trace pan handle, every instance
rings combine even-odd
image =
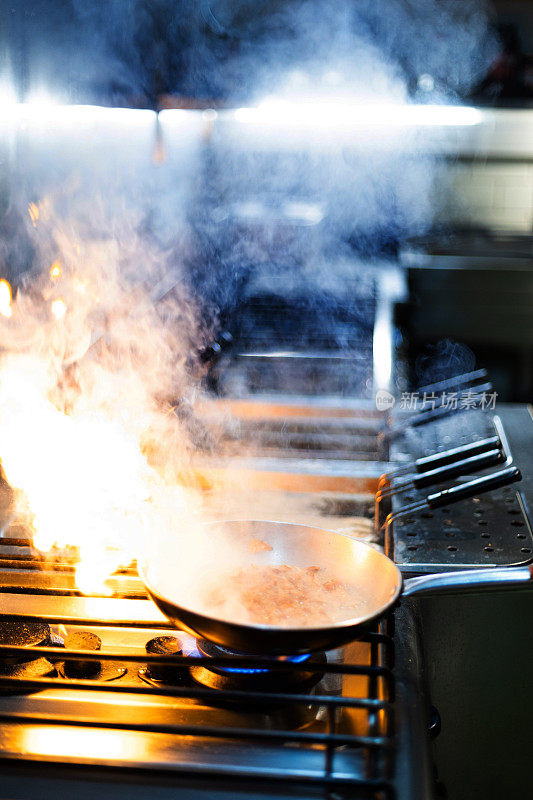
[[[428,471],[443,467],[456,461],[477,455],[501,446],[499,436],[493,436],[483,440],[479,440],[446,451],[433,454],[429,456],[419,458],[414,463],[414,468],[417,473],[424,473]]]
[[[442,482],[492,466],[505,460],[505,456],[499,448],[485,452],[483,452],[465,459],[421,474],[412,479],[412,486],[416,489],[422,489],[437,483]],[[400,483],[397,488],[402,488]]]
[[[424,575],[404,580],[402,596],[416,596],[442,594],[461,594],[483,590],[499,590],[511,588],[520,588],[529,583],[533,582],[533,563],[527,566],[500,568],[479,569]]]
[[[502,487],[514,482],[520,481],[522,477],[520,471],[517,467],[509,467],[487,476],[473,480],[427,496],[426,501],[427,505],[432,509],[443,507],[451,503],[470,498],[479,493],[486,492]]]

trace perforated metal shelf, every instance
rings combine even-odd
[[[461,502],[456,505],[399,520],[394,524],[395,559],[399,566],[418,571],[422,567],[456,569],[487,566],[508,566],[528,563],[533,558],[533,536],[521,502],[520,493],[510,488],[502,490]]]
[[[496,491],[458,503],[447,508],[423,512],[394,522],[394,559],[404,573],[418,573],[469,568],[511,566],[533,561],[533,535],[528,516],[528,506],[523,484]],[[468,411],[408,432],[395,446],[405,460],[410,460],[471,441],[493,435],[496,431],[493,414]],[[395,510],[424,497],[428,493],[411,490],[394,498]],[[508,430],[505,409],[500,409],[506,447],[514,455],[513,440],[507,437]],[[523,463],[522,457],[516,461],[524,474],[529,474],[530,464]],[[521,432],[521,438],[528,436],[533,440],[533,423]],[[444,486],[435,486],[430,491],[436,491]]]

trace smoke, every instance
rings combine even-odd
[[[418,357],[415,363],[415,372],[418,385],[422,386],[444,380],[452,376],[470,372],[475,368],[475,355],[467,345],[447,339],[440,341],[433,345],[428,345],[425,352]]]
[[[190,458],[193,446],[187,420],[175,412],[177,404],[194,400],[195,378],[190,355],[196,350],[200,327],[198,310],[183,281],[168,282],[168,265],[163,253],[143,231],[137,215],[120,207],[111,216],[107,205],[96,206],[92,197],[85,210],[91,222],[84,222],[79,199],[75,214],[58,216],[52,200],[46,197],[28,213],[28,238],[32,242],[35,264],[42,267],[23,276],[11,308],[3,303],[0,330],[3,351],[0,366],[0,447],[4,475],[17,494],[16,512],[35,530],[35,546],[44,551],[75,545],[79,552],[77,586],[87,591],[104,590],[107,575],[141,553],[162,528],[179,535],[185,520],[192,520],[197,511]]]
[[[75,0],[73,6],[76,22],[101,67],[100,78],[114,77],[113,85],[133,94],[153,97],[158,93],[170,92],[196,98],[222,98],[232,103],[248,102],[286,87],[294,91],[305,87],[320,91],[349,89],[363,95],[382,96],[414,94],[419,90],[441,97],[464,96],[481,77],[492,56],[492,45],[487,26],[487,4],[482,0],[383,0],[378,4],[370,0],[298,0],[259,2],[227,0],[201,0],[193,5],[185,0],[148,0],[139,3],[128,0],[97,0],[89,5]]]
[[[494,54],[494,42],[488,32],[488,15],[485,0],[362,0],[295,0],[252,3],[248,0],[202,0],[196,4],[180,0],[99,0],[89,3],[73,0],[60,6],[33,4],[28,24],[30,46],[36,37],[40,18],[47,17],[40,47],[29,47],[29,94],[47,78],[52,92],[110,103],[156,105],[158,96],[169,93],[196,100],[219,100],[231,106],[260,103],[266,97],[285,98],[289,103],[336,98],[347,103],[383,102],[387,104],[460,102],[483,75]],[[222,130],[202,155],[202,183],[187,197],[173,198],[180,181],[166,186],[169,208],[187,207],[196,246],[188,262],[193,281],[210,306],[228,308],[247,281],[250,271],[275,260],[291,269],[308,258],[303,236],[290,243],[241,230],[232,200],[259,199],[266,208],[279,208],[282,196],[317,201],[328,221],[314,238],[314,251],[327,258],[349,256],[353,249],[365,255],[394,254],[400,241],[429,229],[440,198],[433,163],[416,136],[403,129],[388,137],[378,130],[372,142],[346,141],[304,153],[306,142],[299,142],[300,155],[278,152],[267,157],[258,141],[244,154],[240,132],[230,130],[226,138]],[[220,206],[226,204],[226,216],[221,221]]]
[[[7,55],[0,66],[0,77],[12,73],[20,100],[46,92],[66,102],[101,102],[118,105],[156,105],[158,95],[169,93],[205,101],[218,100],[236,105],[254,102],[279,91],[351,92],[356,95],[420,97],[423,101],[463,97],[479,82],[494,54],[494,39],[488,34],[486,1],[480,0],[382,0],[378,5],[370,0],[198,0],[92,0],[23,0],[3,7],[0,40]]]
[[[403,238],[429,228],[434,208],[433,164],[415,134],[398,129],[361,139],[315,136],[310,128],[293,138],[221,119],[208,143],[201,141],[199,126],[174,125],[169,117],[159,119],[168,162],[154,166],[155,116],[149,112],[122,111],[128,123],[116,123],[112,108],[96,119],[52,109],[23,122],[15,131],[16,146],[9,159],[11,195],[5,200],[0,253],[3,274],[17,281],[18,291],[10,315],[0,318],[3,353],[0,365],[0,452],[5,475],[17,492],[19,507],[35,530],[38,547],[76,545],[82,554],[78,585],[90,589],[161,532],[178,541],[198,522],[198,501],[190,490],[191,431],[173,409],[182,398],[193,401],[199,389],[189,355],[206,341],[219,316],[227,315],[247,293],[266,290],[295,299],[318,328],[331,324],[332,306],[351,308],[360,280],[356,270],[371,260],[393,253]],[[28,98],[47,81],[59,97],[150,105],[165,91],[242,105],[273,96],[293,103],[335,97],[347,103],[457,102],[479,79],[491,54],[486,19],[480,3],[427,0],[396,2],[274,2],[256,3],[99,0],[89,3],[74,0],[47,16],[47,41],[39,45],[39,16],[49,14],[48,3],[34,4],[28,27]]]

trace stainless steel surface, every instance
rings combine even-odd
[[[472,478],[463,482],[457,483],[422,497],[415,502],[403,506],[396,510],[389,512],[382,526],[389,536],[391,528],[395,522],[404,518],[410,519],[418,514],[418,512],[431,513],[446,506],[450,506],[466,499],[477,497],[512,483],[521,481],[522,477],[519,469],[515,466],[510,466],[485,476]]]
[[[531,483],[529,447],[524,443],[532,441],[531,420],[525,408],[498,405],[498,414],[469,410],[456,415],[453,420],[443,420],[423,429],[414,430],[394,445],[393,454],[396,459],[410,461],[422,456],[448,449],[453,445],[480,441],[497,433],[509,466],[514,461],[524,466],[519,492],[509,487],[444,508],[398,519],[394,524],[393,538],[394,558],[404,575],[472,568],[514,566],[530,563],[533,555],[533,538],[524,499]],[[401,511],[404,506],[423,498],[424,492],[412,490],[395,498],[393,505],[394,511]],[[512,421],[517,415],[521,421],[513,426]],[[513,430],[512,443],[506,433]]]
[[[340,694],[342,681],[327,680],[318,687],[316,705],[295,717],[281,707],[246,709],[245,702],[233,707],[220,707],[213,696],[213,706],[194,698],[194,691],[183,687],[183,697],[179,697],[179,686],[154,690],[139,677],[138,669],[146,664],[145,643],[151,638],[169,632],[164,628],[139,629],[133,613],[128,625],[120,628],[96,626],[94,630],[102,639],[102,653],[127,654],[138,657],[139,663],[128,664],[128,673],[124,678],[98,690],[98,682],[71,681],[73,688],[55,685],[58,679],[53,677],[38,691],[0,696],[0,759],[16,758],[20,760],[122,767],[144,768],[158,771],[172,769],[185,772],[189,769],[198,774],[221,771],[229,776],[243,767],[253,777],[254,771],[264,769],[277,751],[276,743],[264,743],[264,747],[249,747],[247,742],[238,742],[236,734],[226,743],[217,738],[193,735],[197,725],[224,726],[231,730],[262,727],[289,731],[294,726],[319,733],[326,730],[327,718],[319,713],[321,693]],[[321,749],[291,750],[283,756],[292,769],[311,775],[320,773],[324,756]],[[368,645],[355,643],[343,653],[330,654],[333,663],[369,658]],[[341,753],[337,767],[347,778],[361,763],[357,752]],[[338,732],[363,731],[364,723],[361,714],[347,715],[340,722]],[[184,654],[198,657],[195,640],[183,632],[179,632]],[[349,679],[344,691],[361,691],[364,681],[356,676]],[[184,726],[184,735],[165,734],[165,724]],[[136,731],[135,726],[159,725],[161,732]],[[72,623],[55,629],[63,633],[78,629]],[[172,688],[178,696],[171,696]]]
[[[530,668],[533,657],[533,635],[530,623],[533,613],[533,593],[527,589],[523,591],[484,592],[480,594],[427,596],[416,601],[414,611],[423,630],[423,658],[430,702],[438,709],[442,728],[433,745],[435,768],[450,800],[471,800],[473,795],[488,800],[528,797],[531,789],[529,770],[531,751],[531,715]]]
[[[404,580],[403,596],[412,596],[431,595],[445,593],[457,593],[462,594],[490,589],[497,591],[510,588],[522,588],[532,580],[532,572],[530,567],[517,567],[511,568],[460,571],[449,573],[438,573],[434,575],[425,575]]]
[[[530,668],[533,658],[533,634],[530,622],[533,614],[533,594],[524,584],[525,590],[428,595],[406,600],[423,633],[421,645],[421,665],[427,680],[427,695],[440,714],[441,731],[432,745],[435,767],[445,795],[454,800],[471,800],[472,793],[487,800],[499,800],[503,797],[527,797],[531,790],[529,777],[531,716]],[[459,507],[430,519],[422,519],[416,537],[410,539],[397,529],[396,552],[403,574],[438,569],[449,570],[452,559],[473,566],[527,562],[531,566],[533,547],[529,523],[533,499],[533,424],[528,407],[499,404],[498,410],[510,449],[524,472],[520,491],[497,492],[478,503],[466,502],[461,515]],[[471,420],[470,434],[481,433],[479,420],[467,413],[464,417]],[[418,551],[408,551],[405,546],[411,540],[419,545]],[[446,550],[446,541],[458,546],[452,553]],[[442,429],[435,432],[436,440],[442,442]],[[450,538],[440,536],[447,531],[456,534]],[[443,519],[453,521],[453,526],[441,524]]]
[[[258,490],[282,489],[301,492],[333,491],[374,493],[379,475],[387,466],[378,456],[378,435],[384,416],[377,410],[374,403],[366,400],[329,396],[264,394],[240,398],[222,398],[205,402],[198,409],[200,420],[220,439],[222,454],[196,457],[193,464],[212,485],[225,485],[230,492],[245,485]]]
[[[1,591],[0,596],[1,614],[21,616],[30,615],[51,623],[60,624],[73,618],[80,624],[100,625],[104,626],[108,625],[126,627],[134,621],[139,628],[161,627],[166,628],[172,627],[166,618],[151,601],[147,600],[77,596],[68,597],[52,595],[14,593]]]
[[[297,270],[290,277],[265,270],[253,277],[243,290],[237,306],[225,322],[233,337],[232,352],[220,362],[215,379],[220,394],[232,396],[260,396],[266,393],[333,395],[339,397],[373,399],[376,391],[390,389],[394,375],[396,353],[393,305],[406,297],[405,273],[391,262],[359,264],[355,255],[352,260],[324,264],[323,269],[332,277],[333,285],[314,287],[309,275],[302,279]],[[319,295],[320,305],[315,304]]]
[[[382,693],[394,676],[388,665],[379,676],[367,677],[364,664],[385,664],[385,645],[357,642],[327,654],[332,670],[353,667],[352,674],[331,673],[311,691],[317,704],[288,713],[285,705],[260,711],[243,696],[237,706],[197,698],[190,682],[170,690],[149,686],[137,674],[147,660],[143,647],[152,636],[175,634],[176,630],[150,600],[53,595],[53,571],[45,563],[42,570],[22,569],[31,550],[23,539],[11,545],[11,564],[0,562],[0,601],[2,613],[17,616],[31,615],[49,622],[55,634],[64,634],[81,627],[102,637],[102,651],[85,655],[96,662],[101,654],[116,658],[125,651],[134,657],[125,676],[106,684],[106,691],[95,681],[73,681],[59,687],[53,674],[27,686],[28,692],[0,696],[0,772],[3,791],[14,798],[50,798],[74,793],[82,799],[87,786],[106,797],[162,797],[211,798],[323,797],[331,779],[339,796],[362,797],[357,782],[377,768],[373,753],[360,747],[339,749],[329,766],[333,771],[324,778],[325,746],[301,741],[281,745],[272,738],[278,733],[322,735],[329,729],[328,708],[320,704],[320,696],[339,697],[341,702],[372,692]],[[334,526],[355,536],[373,537],[370,520],[361,519],[362,512],[369,517],[380,464],[322,459],[319,464],[310,458],[262,459],[260,453],[238,462],[212,464],[199,471],[212,514],[224,514],[229,496],[232,508],[239,508],[241,491],[243,507],[249,506],[251,494],[257,507],[281,507],[289,517]],[[400,787],[402,797],[418,799],[417,788],[430,772],[426,749],[424,707],[420,706],[407,731],[402,732],[402,717],[415,708],[413,697],[419,676],[412,672],[412,661],[405,659],[396,730],[401,737],[398,768],[391,766],[390,779]],[[277,398],[274,403],[244,400],[233,403],[245,419],[309,419],[312,425],[328,419],[334,425],[366,418],[371,426],[380,420],[374,406],[331,398],[327,404],[314,398]],[[368,711],[344,709],[334,724],[337,736],[364,734]],[[139,593],[140,581],[133,572],[116,583],[116,589]],[[186,653],[194,653],[194,640],[184,631],[177,632]],[[202,736],[197,733],[201,725],[221,729],[220,736]],[[254,730],[265,730],[265,740],[251,739]],[[138,730],[145,725],[159,726],[159,732]],[[24,574],[24,585],[16,590],[17,574]],[[61,651],[46,651],[39,663]],[[182,733],[170,733],[170,726],[182,726]],[[411,745],[418,755],[411,759]],[[374,715],[374,725],[383,723]]]
[[[303,776],[317,774],[321,764],[318,752],[304,753],[293,747],[284,748],[282,760],[277,747],[255,748],[245,738],[239,743],[197,740],[188,736],[171,737],[164,733],[141,733],[132,727],[155,721],[161,725],[178,720],[186,726],[206,723],[234,725],[236,731],[260,720],[250,715],[246,724],[238,712],[184,701],[163,693],[142,698],[134,689],[140,688],[134,668],[127,679],[132,681],[130,695],[105,694],[96,687],[60,689],[46,686],[31,694],[0,698],[0,714],[11,715],[11,721],[3,724],[0,749],[2,781],[12,797],[34,797],[37,785],[40,797],[52,797],[54,792],[68,790],[70,777],[83,775],[83,768],[92,769],[90,778],[105,796],[120,796],[130,771],[144,765],[141,797],[152,791],[152,784],[158,782],[163,797],[162,782],[173,776],[167,788],[170,796],[227,797],[284,795],[280,785],[246,787],[237,779],[237,771],[244,770],[251,778],[262,769],[300,770]],[[398,649],[395,672],[398,676],[396,719],[399,750],[394,776],[398,798],[432,797],[433,779],[427,752],[426,726],[429,712],[421,677],[425,672],[415,618],[406,615],[412,604],[433,602],[429,597],[418,600],[406,597],[396,612]],[[69,613],[104,638],[104,651],[117,652],[124,646],[142,659],[145,641],[153,635],[169,633],[169,625],[149,601],[108,598],[60,597],[13,593],[0,593],[3,612],[22,615],[33,614],[51,621],[55,630],[70,626]],[[348,784],[361,765],[361,759],[346,751],[335,764]],[[444,674],[456,674],[452,645],[447,644],[447,665],[438,665]],[[365,645],[350,645],[341,658],[358,660]],[[450,632],[457,624],[460,637],[463,633],[461,618],[451,613],[445,622]],[[266,715],[260,722],[268,727],[288,724],[279,717]],[[324,789],[306,786],[303,796],[322,796]],[[321,732],[324,719],[317,716],[307,730]],[[37,721],[22,723],[16,716],[26,712],[37,717]],[[496,593],[497,609],[507,595],[518,596],[516,592]],[[352,691],[347,684],[334,684],[336,693]],[[344,717],[342,725],[359,725],[357,718]],[[106,784],[106,770],[113,770],[113,785]],[[127,796],[134,797],[140,783],[131,786]],[[187,645],[193,641],[182,631],[179,635]],[[65,726],[59,720],[64,717],[76,722]],[[477,604],[479,596],[470,594],[469,599]],[[454,603],[455,595],[441,601]],[[433,672],[430,685],[435,689]]]
[[[128,673],[103,685],[97,680],[60,680],[50,662],[41,678],[0,676],[3,691],[9,687],[9,694],[0,693],[0,768],[3,790],[24,763],[24,777],[12,797],[47,796],[46,782],[53,768],[57,785],[65,785],[71,775],[85,781],[83,767],[91,768],[93,781],[113,781],[104,796],[121,797],[134,769],[145,790],[165,779],[172,781],[174,797],[222,797],[229,786],[233,786],[233,796],[287,795],[305,797],[322,797],[327,787],[350,790],[350,796],[360,796],[357,787],[370,781],[366,759],[373,760],[379,743],[389,741],[385,720],[389,718],[390,680],[387,637],[352,643],[341,651],[328,652],[327,673],[310,693],[281,692],[259,695],[263,702],[250,702],[249,691],[207,692],[188,678],[170,686],[149,684],[143,677],[147,662],[161,657],[145,655],[145,644],[152,637],[168,633],[167,627],[142,628],[136,624],[137,602],[124,601],[132,607],[132,618],[121,620],[121,627],[91,623],[82,627],[101,636],[102,650],[84,657],[124,659]],[[184,660],[206,664],[193,638],[178,631]],[[54,633],[65,636],[77,630],[87,610],[80,606],[80,616],[53,628]],[[20,594],[9,610],[21,613],[27,608],[26,598]],[[326,740],[331,735],[344,745],[329,756]],[[44,648],[47,658],[61,659],[61,649]],[[386,790],[389,781],[376,773],[376,786]],[[332,729],[332,703],[339,702]],[[18,680],[19,691],[13,692],[9,680]],[[119,618],[120,612],[107,614]]]

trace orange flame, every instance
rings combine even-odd
[[[31,220],[34,228],[37,227],[37,223],[39,219],[40,213],[39,208],[34,202],[30,202],[28,209]]]
[[[7,481],[15,490],[17,519],[32,528],[34,547],[53,558],[64,548],[72,548],[76,557],[75,578],[78,589],[87,594],[110,594],[114,588],[109,576],[141,555],[147,541],[154,548],[154,534],[165,531],[177,538],[196,514],[197,501],[194,494],[180,485],[185,447],[175,415],[168,415],[154,399],[166,373],[160,371],[161,357],[166,358],[166,328],[148,329],[148,322],[157,327],[158,314],[152,317],[152,303],[143,304],[140,319],[148,335],[137,339],[134,357],[130,357],[132,304],[130,295],[110,266],[107,274],[101,266],[101,250],[98,246],[92,259],[84,249],[83,269],[65,271],[58,260],[40,274],[27,294],[21,288],[12,309],[10,284],[0,279],[0,337],[5,344],[0,360],[0,456]],[[84,357],[111,319],[117,354],[103,345],[99,357]],[[61,270],[61,296],[51,292],[49,280],[57,267]]]
[[[59,261],[55,261],[50,268],[50,280],[55,281],[61,277],[62,271]]]
[[[51,305],[51,309],[54,316],[58,321],[61,320],[65,317],[67,310],[66,304],[63,299],[59,298],[52,301]]]
[[[8,281],[4,279],[0,279],[0,314],[9,319],[12,315],[11,300],[12,302],[12,294],[10,285]]]

